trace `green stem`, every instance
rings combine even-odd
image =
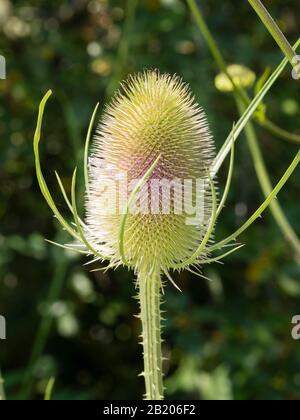
[[[251,5],[256,12],[279,46],[286,57],[290,62],[293,67],[294,65],[293,60],[295,56],[295,52],[286,38],[274,20],[260,0],[248,0]]]
[[[1,369],[0,372],[0,402],[2,399],[2,401],[6,399],[4,385],[4,380],[2,376]]]
[[[34,341],[34,343],[30,355],[29,361],[24,374],[21,389],[17,399],[26,400],[30,397],[35,381],[33,373],[36,363],[44,351],[45,347],[53,322],[53,317],[47,310],[40,321]],[[64,255],[55,250],[54,253],[53,258],[56,262],[54,270],[53,278],[50,282],[50,288],[46,300],[47,308],[50,308],[53,303],[57,300],[60,295],[68,266],[68,263]]]
[[[211,176],[214,178],[220,167],[226,158],[231,149],[232,141],[236,141],[239,135],[263,99],[266,94],[275,82],[283,70],[287,63],[287,59],[285,58],[273,73],[260,91],[251,102],[248,107],[247,110],[235,125],[233,130],[232,130],[219,151],[213,163],[211,171]]]
[[[254,119],[259,125],[267,130],[272,134],[278,137],[295,144],[300,144],[300,136],[299,134],[291,133],[288,131],[278,126],[267,118],[268,117],[264,116],[264,119],[262,119],[254,114]],[[251,99],[247,93],[244,89],[240,89],[239,91],[234,90],[234,94],[239,96],[240,100],[244,101],[244,109],[246,104],[248,106],[251,101]],[[244,97],[241,97],[240,93],[242,93]],[[263,83],[260,90],[262,89],[264,84]],[[245,99],[246,97],[246,101],[245,103]],[[259,89],[258,92],[256,93],[259,93]]]
[[[227,71],[227,66],[223,57],[213,37],[211,32],[208,27],[202,14],[195,1],[196,0],[187,0],[187,3],[195,20],[195,21],[207,43],[210,50],[215,60],[219,67],[227,76],[231,81],[231,77]]]
[[[267,198],[261,205],[243,225],[233,233],[229,236],[221,241],[213,245],[207,249],[208,252],[212,252],[217,249],[220,249],[232,241],[235,241],[248,227],[252,225],[257,218],[261,216],[263,212],[267,209],[271,201],[275,199],[290,177],[300,163],[300,149],[286,171],[276,186],[271,193]]]
[[[265,197],[269,196],[273,189],[266,167],[259,145],[254,128],[250,121],[245,128],[245,133],[257,176]],[[297,261],[300,261],[300,241],[285,215],[278,201],[274,200],[270,204],[270,209],[278,225],[287,241],[288,241],[295,251]],[[245,109],[245,108],[242,102],[236,98],[236,100],[241,116]]]
[[[259,122],[259,123],[262,127],[266,129],[271,133],[277,136],[278,137],[295,144],[300,145],[300,135],[298,134],[289,132],[283,129],[275,124],[271,121],[267,119],[263,120],[265,121]]]
[[[115,89],[117,84],[121,80],[122,76],[127,59],[129,51],[130,38],[135,18],[135,15],[138,3],[138,0],[127,0],[125,14],[125,21],[123,27],[123,32],[122,36],[117,53],[116,61],[114,67],[114,72],[111,78],[108,86],[106,92],[106,96],[110,97],[113,93]]]
[[[51,377],[48,382],[46,388],[44,398],[45,401],[47,401],[51,400],[54,386],[55,382],[55,378],[53,377]]]
[[[146,270],[141,270],[138,275],[139,298],[141,311],[140,316],[142,324],[142,338],[144,362],[144,370],[141,376],[144,376],[146,389],[145,400],[162,400],[164,392],[162,374],[161,330],[160,301],[160,290],[161,286],[160,273],[157,269],[153,269],[151,274]]]
[[[263,191],[267,198],[272,191],[272,186],[256,137],[254,129],[250,121],[249,121],[245,127],[245,131],[248,141],[250,151],[252,155],[257,175]],[[199,28],[206,41],[211,53],[220,69],[223,71],[227,68],[227,64],[204,19],[194,0],[186,0],[189,6]],[[277,201],[273,200],[270,204],[270,208],[274,218],[285,237],[289,242],[295,251],[297,260],[300,255],[300,241],[286,217],[280,205]],[[266,119],[263,123],[258,119],[259,123],[270,131],[282,137],[295,142],[299,141],[298,136],[294,137],[292,134],[281,129],[271,122]],[[250,101],[246,92],[241,89],[237,89],[233,80],[232,84],[234,88],[233,95],[238,105],[241,115],[243,115],[247,105]],[[295,47],[296,49],[298,44],[297,43]]]
[[[212,55],[214,59],[220,70],[226,74],[227,78],[231,81],[235,94],[239,96],[244,103],[244,105],[250,105],[250,99],[246,93],[239,87],[236,84],[230,75],[227,70],[227,64],[211,32],[209,28],[206,23],[201,11],[194,0],[187,0],[187,3],[190,9],[196,23],[205,40]],[[263,123],[254,113],[253,117],[257,123],[266,129],[273,134],[285,140],[295,143],[300,144],[300,136],[296,134],[291,133],[278,127],[273,123],[266,119]]]

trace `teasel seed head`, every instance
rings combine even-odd
[[[119,205],[122,200],[121,195],[120,179],[126,174],[128,186],[135,180],[141,179],[155,160],[159,158],[145,186],[139,196],[140,207],[148,207],[150,213],[140,212],[129,212],[124,231],[124,246],[127,262],[136,269],[151,269],[154,265],[165,270],[175,268],[189,258],[195,251],[201,242],[206,232],[212,212],[212,196],[209,179],[209,172],[214,156],[214,145],[205,114],[201,107],[196,103],[188,85],[184,84],[180,77],[161,74],[157,71],[146,71],[129,77],[121,86],[111,103],[105,110],[94,137],[89,167],[89,186],[86,198],[86,235],[97,251],[110,257],[112,264],[119,265],[123,263],[119,250],[120,223],[122,219],[122,212]],[[191,180],[193,184],[193,203],[197,194],[202,194],[203,210],[201,224],[187,224],[187,213],[177,214],[175,208],[174,187],[171,191],[171,203],[169,215],[163,213],[161,196],[155,204],[155,198],[149,196],[151,181],[178,181]],[[105,215],[105,208],[115,202],[117,211]],[[202,180],[203,184],[201,191],[195,191],[196,180]],[[117,191],[108,192],[110,185],[117,185]],[[151,203],[160,211],[153,214]],[[147,196],[143,195],[143,190],[148,192]]]

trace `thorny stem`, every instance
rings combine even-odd
[[[144,376],[146,389],[145,400],[162,400],[164,392],[162,374],[161,330],[160,299],[160,292],[161,284],[160,273],[155,267],[150,274],[147,270],[141,270],[138,275],[138,281],[140,309],[140,317],[142,325],[142,340],[144,360],[144,370],[140,376]]]

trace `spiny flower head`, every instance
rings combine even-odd
[[[136,198],[134,209],[128,213],[124,230],[124,247],[127,261],[136,268],[146,267],[150,269],[154,264],[165,270],[173,268],[187,260],[197,248],[206,232],[212,210],[212,199],[208,175],[214,155],[214,148],[212,138],[204,112],[195,101],[188,86],[178,77],[153,71],[146,71],[128,78],[105,111],[94,138],[89,168],[89,185],[86,203],[86,235],[97,251],[109,257],[115,265],[123,263],[120,254],[120,224],[124,213],[122,205],[124,189],[122,185],[126,176],[125,189],[129,196],[137,180],[141,179],[157,159],[157,162],[146,183]],[[201,194],[203,211],[200,223],[187,223],[187,214],[176,207],[176,195],[180,190],[180,184],[186,194],[187,184],[191,191],[190,197],[194,205]],[[164,195],[168,193],[161,185],[170,185],[169,194],[170,206],[167,212],[163,205]],[[150,186],[160,186],[162,194],[149,194]],[[202,181],[201,188],[196,188],[197,179]],[[183,204],[183,194],[178,200]],[[184,179],[188,181],[184,188]]]

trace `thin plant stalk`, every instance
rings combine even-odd
[[[282,32],[279,27],[274,20],[260,0],[248,0],[250,4],[256,12],[265,26],[273,37],[284,54],[290,62],[293,67],[294,63],[293,60],[295,56],[295,52],[283,33]]]
[[[272,185],[258,145],[253,127],[248,123],[246,134],[248,139],[248,146],[253,158],[258,179],[265,196],[268,197],[272,190]],[[210,51],[221,71],[224,71],[224,66],[227,68],[226,62],[205,21],[201,13],[194,0],[187,0],[199,28],[206,41]],[[279,203],[273,200],[271,203],[270,208],[274,218],[286,239],[291,245],[295,252],[297,260],[299,260],[300,243],[299,239],[285,215]],[[245,111],[244,99],[248,97],[245,93],[240,96],[241,89],[234,89],[233,94],[238,105],[241,115],[244,115]],[[232,81],[233,87],[235,87],[234,81]],[[296,49],[299,42],[295,46]]]
[[[245,133],[254,164],[256,174],[265,197],[269,195],[273,189],[266,167],[253,125],[249,122],[245,128]],[[296,253],[296,258],[299,263],[300,261],[300,242],[291,225],[285,215],[280,204],[277,200],[273,200],[270,204],[270,209],[278,225],[287,241],[292,245]],[[244,105],[237,99],[237,104],[241,114],[244,112]]]
[[[260,124],[263,128],[267,129],[270,133],[275,135],[275,136],[294,144],[298,145],[299,147],[300,143],[300,135],[296,133],[292,133],[280,127],[279,127],[271,121],[269,119],[265,118]]]
[[[51,400],[54,386],[55,384],[55,378],[53,377],[51,377],[48,382],[46,388],[44,398],[45,401],[47,401]]]
[[[226,238],[208,248],[208,252],[212,252],[223,247],[228,244],[232,241],[236,241],[236,240],[256,219],[262,215],[262,214],[268,207],[271,202],[275,199],[286,183],[292,174],[298,166],[300,162],[300,150],[299,150],[290,165],[273,190],[266,199],[261,205],[245,223],[234,232]]]
[[[267,118],[266,115],[263,115],[263,118],[257,116],[254,118],[255,122],[275,136],[282,139],[294,144],[300,145],[300,134],[292,133],[278,126]],[[245,101],[241,99],[247,98],[248,105],[251,101],[250,97],[244,89],[239,89],[239,91],[236,90],[234,91],[236,99],[238,97],[240,102],[245,106]],[[239,96],[241,91],[243,93],[243,97]],[[260,88],[257,92],[258,94],[263,85]]]
[[[56,262],[54,270],[53,277],[50,281],[50,286],[46,302],[47,308],[40,321],[34,341],[34,343],[30,355],[28,364],[23,377],[21,389],[18,398],[21,400],[27,400],[31,394],[34,386],[35,380],[33,372],[36,363],[44,351],[45,347],[53,322],[53,317],[49,311],[52,304],[57,300],[61,293],[68,266],[68,261],[65,256],[60,253],[62,252],[54,252],[53,258]],[[61,234],[60,237],[59,242],[61,239]]]
[[[122,76],[126,62],[128,57],[130,41],[131,36],[134,23],[138,0],[127,0],[126,4],[125,13],[125,19],[123,27],[123,33],[118,48],[116,61],[114,64],[114,71],[111,77],[108,85],[106,91],[106,96],[109,97],[113,94]]]
[[[0,402],[2,399],[2,401],[6,399],[5,391],[4,386],[4,381],[1,370],[0,371]]]
[[[195,0],[187,0],[187,3],[193,16],[197,26],[202,34],[216,63],[221,71],[226,74],[227,78],[231,81],[235,92],[240,98],[244,103],[245,105],[249,105],[249,98],[244,93],[234,82],[231,76],[227,70],[227,65],[225,60],[209,28],[206,23],[202,13],[200,9],[196,4]],[[290,133],[282,128],[278,127],[272,122],[265,118],[264,122],[258,117],[254,113],[253,118],[258,124],[277,136],[285,140],[296,143],[300,144],[300,136],[294,133]],[[298,43],[294,47],[295,50],[299,44]]]
[[[214,38],[205,21],[205,20],[196,3],[195,0],[187,0],[187,3],[198,27],[202,33],[216,62],[221,70],[227,75],[230,80],[232,76],[228,75],[226,63],[218,47]]]
[[[245,111],[229,134],[227,138],[223,144],[216,157],[211,169],[211,175],[213,179],[215,177],[227,156],[230,152],[232,146],[232,142],[236,141],[239,135],[258,107],[260,103],[261,104],[264,97],[282,72],[288,62],[285,58],[269,78],[263,87],[257,95],[253,99]]]

